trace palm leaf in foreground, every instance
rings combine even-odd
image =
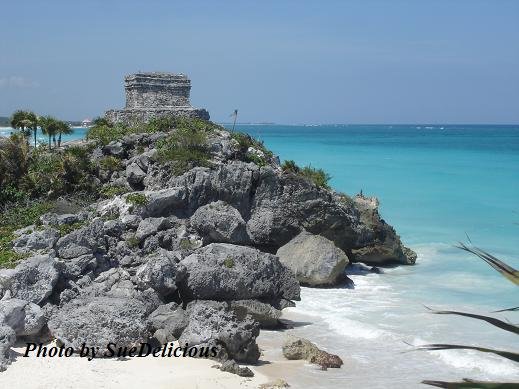
[[[476,247],[470,247],[460,242],[458,248],[471,253],[477,256],[482,259],[493,268],[509,280],[515,284],[519,286],[519,271],[518,271],[500,260],[494,256],[483,250]]]
[[[431,310],[435,314],[446,314],[463,316],[481,320],[507,331],[514,333],[519,335],[519,327],[517,326],[503,321],[492,317],[481,315],[462,312],[456,311],[435,311],[428,307],[425,307]]]
[[[461,382],[451,382],[443,381],[425,380],[421,383],[437,387],[451,389],[465,388],[482,389],[510,389],[514,388],[516,389],[519,387],[519,383],[510,383],[490,382],[476,381],[465,379]]]
[[[514,311],[519,311],[519,307],[513,307],[511,308],[503,309],[495,311],[493,312],[499,312]]]
[[[486,348],[474,346],[470,346],[449,344],[429,344],[416,347],[420,350],[436,351],[441,350],[464,349],[476,350],[476,351],[495,354],[515,362],[519,362],[519,354],[517,353],[506,351]]]

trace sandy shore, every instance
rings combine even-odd
[[[16,359],[5,372],[0,373],[0,388],[37,388],[41,389],[68,388],[135,388],[152,387],[157,389],[166,388],[256,388],[269,380],[266,376],[258,372],[255,367],[250,367],[256,374],[251,378],[244,378],[212,368],[217,363],[210,360],[187,358],[129,358],[125,360],[107,359],[96,359],[89,361],[85,358],[74,357],[64,358],[51,358],[23,357],[22,353],[26,350],[23,346],[14,349]]]
[[[281,347],[284,340],[293,330],[272,331],[262,330],[257,340],[261,353],[260,362],[254,366],[247,366],[255,373],[253,378],[243,378],[211,367],[218,363],[212,360],[188,358],[155,358],[151,356],[143,358],[127,358],[123,360],[111,359],[96,359],[89,361],[85,358],[76,357],[60,358],[39,358],[34,356],[24,357],[25,345],[21,344],[11,350],[14,360],[7,370],[0,373],[0,388],[51,389],[72,388],[76,389],[99,388],[134,388],[151,387],[155,389],[168,388],[198,389],[211,388],[257,388],[262,384],[284,378],[291,388],[306,388],[307,375],[308,371],[315,371],[323,380],[329,373],[324,376],[318,368],[303,361],[289,361],[283,357]],[[283,317],[296,327],[303,326],[312,318],[285,312]]]
[[[309,367],[302,361],[289,361],[282,356],[281,347],[283,341],[290,331],[270,331],[262,330],[257,340],[262,352],[258,366],[247,366],[255,373],[253,378],[243,378],[211,367],[218,363],[211,360],[188,358],[128,358],[124,360],[110,359],[96,359],[89,361],[85,358],[74,357],[64,358],[39,358],[34,356],[24,357],[25,345],[21,344],[11,350],[15,359],[8,369],[0,374],[0,388],[54,389],[69,388],[85,389],[94,387],[99,388],[140,388],[144,387],[163,388],[195,388],[199,389],[210,388],[257,388],[262,384],[281,378],[286,380],[294,388],[302,387],[296,378],[301,370]]]

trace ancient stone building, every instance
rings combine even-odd
[[[107,111],[105,117],[111,122],[116,123],[131,124],[137,122],[148,121],[153,118],[164,116],[181,116],[205,119],[209,120],[209,113],[204,109],[193,108],[190,103],[191,80],[184,74],[162,73],[152,72],[154,73],[136,73],[125,77],[126,105],[124,109]]]

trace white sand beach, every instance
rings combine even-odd
[[[16,354],[16,359],[5,372],[0,373],[0,388],[44,389],[69,388],[133,388],[152,387],[157,389],[164,388],[195,388],[199,389],[208,388],[256,388],[269,380],[266,376],[258,372],[255,367],[250,366],[256,375],[251,378],[244,378],[230,373],[222,372],[215,368],[210,368],[217,363],[211,360],[188,358],[129,358],[125,360],[109,359],[96,359],[89,361],[85,358],[76,357],[62,358],[40,358],[32,356],[22,357],[26,347],[22,346],[13,349]]]
[[[200,389],[209,388],[252,388],[257,389],[260,385],[274,382],[280,379],[284,380],[293,388],[305,387],[309,369],[317,375],[316,380],[333,375],[333,371],[323,372],[317,367],[304,361],[288,360],[282,354],[282,342],[293,330],[282,330],[276,331],[262,330],[257,340],[262,353],[259,362],[256,366],[247,365],[254,373],[254,377],[247,378],[221,371],[211,367],[219,363],[213,360],[190,358],[155,358],[151,356],[143,358],[127,358],[123,360],[98,358],[91,361],[81,357],[58,358],[39,358],[34,356],[24,357],[25,345],[21,344],[11,350],[15,358],[6,371],[0,373],[0,388],[51,389],[72,388],[76,389],[99,388],[134,388],[151,387],[159,389],[164,388]],[[290,312],[285,312],[282,317],[292,322],[295,326],[302,325],[311,318]],[[305,369],[307,374],[303,374]]]

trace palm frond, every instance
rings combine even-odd
[[[503,309],[495,311],[493,311],[497,313],[499,312],[514,311],[519,311],[519,307],[513,307],[511,308]]]
[[[475,350],[480,352],[489,353],[495,354],[507,359],[511,360],[515,362],[519,362],[519,354],[517,353],[480,347],[474,346],[459,345],[449,344],[429,344],[416,347],[420,350],[437,351],[442,350],[465,349]]]
[[[475,319],[484,321],[490,324],[500,328],[506,331],[512,332],[513,333],[519,335],[519,327],[515,325],[511,324],[495,318],[487,316],[456,311],[435,311],[428,307],[425,307],[431,310],[435,314],[440,314],[455,315],[473,318]]]
[[[471,253],[477,256],[482,259],[493,268],[509,280],[515,284],[519,286],[519,271],[518,271],[505,263],[489,253],[483,250],[476,247],[470,247],[460,242],[458,248]]]
[[[476,389],[510,389],[519,387],[519,383],[489,382],[469,380],[470,379],[464,379],[460,382],[449,382],[445,381],[425,380],[421,383],[428,385],[442,388],[453,389],[469,388]]]

